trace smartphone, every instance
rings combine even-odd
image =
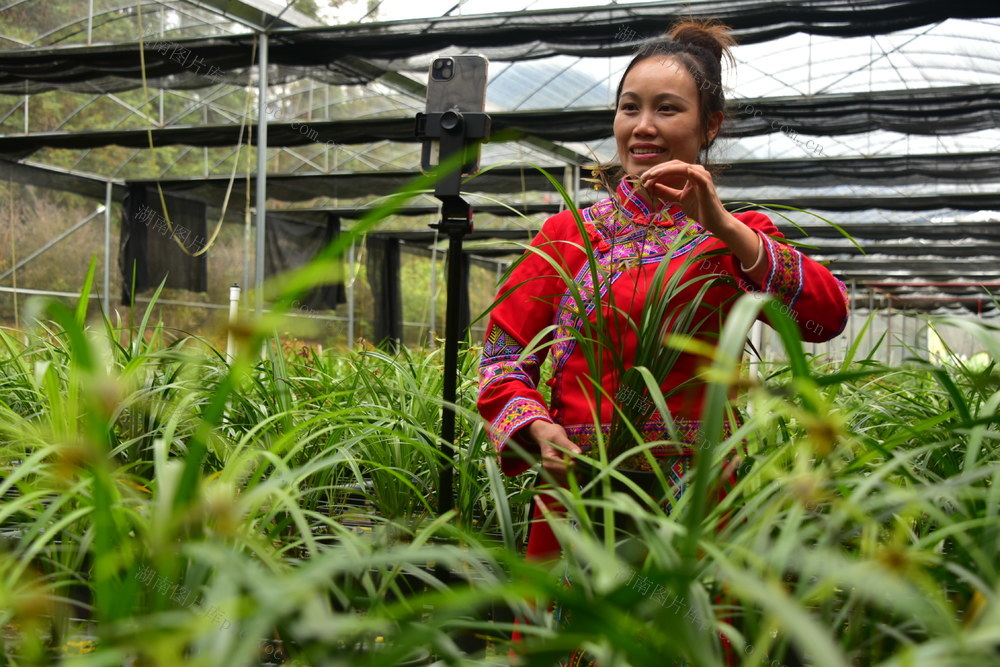
[[[483,55],[457,55],[434,58],[429,69],[426,104],[426,113],[442,113],[450,110],[464,112],[483,112],[485,108],[488,60]],[[429,170],[439,163],[439,142],[435,139],[424,139],[421,161],[422,170]],[[480,151],[476,150],[475,157],[463,166],[462,174],[472,174],[479,169]]]

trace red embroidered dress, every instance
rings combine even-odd
[[[739,213],[735,216],[762,236],[768,268],[763,284],[758,286],[741,270],[739,261],[722,242],[685,215],[675,203],[652,212],[625,179],[618,188],[616,200],[604,199],[580,212],[602,278],[599,288],[604,316],[618,352],[627,361],[635,357],[636,331],[625,323],[626,316],[638,323],[657,265],[668,260],[667,276],[685,268],[685,278],[708,274],[732,277],[727,281],[717,281],[701,299],[707,312],[717,308],[719,314],[704,318],[697,335],[710,341],[720,330],[726,306],[743,291],[770,292],[787,306],[789,315],[799,323],[804,341],[818,342],[831,339],[842,331],[847,321],[847,294],[844,285],[822,266],[778,239],[783,237],[770,220],[759,212]],[[595,443],[595,393],[587,360],[569,329],[584,330],[582,316],[594,322],[594,274],[587,260],[585,244],[572,211],[565,211],[548,219],[500,292],[501,300],[491,312],[480,368],[479,411],[492,427],[489,433],[499,453],[506,448],[512,434],[538,418],[563,425],[569,437],[585,450]],[[687,353],[681,354],[662,384],[670,413],[685,442],[653,448],[655,456],[690,455],[697,437],[704,385],[697,378],[703,360]],[[548,406],[538,390],[540,364],[549,350],[552,356],[551,400]],[[616,367],[606,351],[607,362],[601,364],[601,385],[613,396],[619,384]],[[655,411],[644,427],[647,441],[668,439],[667,429]],[[519,458],[501,458],[502,469],[510,476],[523,472],[529,465]],[[606,434],[614,408],[611,401],[603,399],[599,421]],[[586,299],[582,305],[574,298],[559,270],[573,279]],[[700,286],[695,283],[680,293],[676,299],[693,298]]]
[[[614,405],[606,397],[600,403],[600,418],[595,420],[596,395],[586,351],[572,334],[574,330],[593,340],[593,331],[583,320],[596,321],[594,294],[597,290],[614,352],[604,349],[600,381],[606,392],[617,399],[621,368],[610,358],[617,354],[629,368],[636,348],[636,330],[626,321],[639,322],[655,273],[662,262],[669,262],[664,280],[683,270],[682,283],[699,276],[731,278],[715,281],[702,297],[697,336],[709,342],[720,332],[727,305],[745,291],[770,293],[784,303],[790,316],[799,323],[804,341],[825,341],[842,332],[847,320],[847,289],[827,269],[778,239],[783,237],[766,215],[752,211],[735,215],[762,237],[768,269],[762,285],[755,285],[726,246],[674,204],[652,211],[623,179],[614,199],[605,199],[579,212],[599,271],[595,272],[588,261],[586,245],[572,210],[549,217],[502,289],[490,316],[481,364],[478,409],[490,425],[490,437],[501,454],[515,432],[537,419],[558,423],[584,451],[595,445],[595,422],[608,435]],[[662,388],[681,440],[655,446],[652,451],[657,457],[669,457],[665,472],[678,484],[688,470],[698,434],[704,385],[698,378],[701,359],[682,352],[663,381]],[[528,558],[546,559],[559,556],[559,544],[536,503],[527,549]],[[668,429],[655,410],[642,427],[647,442],[669,440]],[[538,389],[540,366],[547,353],[552,355],[551,401],[547,404]],[[522,473],[529,465],[520,458],[501,457],[501,467],[508,476]],[[695,280],[673,298],[679,303],[689,302],[698,293],[701,281]],[[577,652],[562,664],[576,664],[581,654]],[[567,285],[569,279],[579,290],[579,299]]]

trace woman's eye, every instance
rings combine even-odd
[[[662,112],[671,112],[676,111],[676,107],[672,105],[661,105],[658,109]]]

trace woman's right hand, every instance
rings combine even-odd
[[[565,486],[568,465],[572,465],[572,457],[582,453],[580,447],[570,439],[561,425],[541,420],[534,420],[525,428],[525,444],[531,450],[536,451],[542,463],[543,477],[546,481],[550,478],[558,485]]]

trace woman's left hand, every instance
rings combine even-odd
[[[641,185],[651,196],[666,202],[676,202],[687,215],[697,221],[709,232],[718,233],[724,226],[731,226],[734,219],[724,208],[716,192],[712,176],[704,166],[675,160],[652,166],[639,177]]]

